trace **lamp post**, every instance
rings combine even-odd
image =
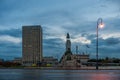
[[[96,37],[96,70],[100,69],[98,67],[98,32],[99,28],[103,28],[104,26],[102,20],[102,18],[99,18],[97,21],[97,22],[96,35],[97,39]]]

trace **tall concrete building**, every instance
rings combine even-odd
[[[34,25],[32,26],[23,26],[22,29],[22,61],[23,65],[28,66],[32,66],[33,64],[37,65],[38,64],[42,61],[42,29],[40,25]]]

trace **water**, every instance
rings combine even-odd
[[[0,80],[120,80],[120,70],[97,70],[99,71],[95,70],[47,70],[31,69],[0,69]]]

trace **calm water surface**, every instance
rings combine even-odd
[[[97,70],[99,71],[95,70],[47,70],[31,69],[0,69],[0,80],[120,80],[120,70]]]

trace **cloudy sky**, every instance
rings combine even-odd
[[[43,29],[43,48],[44,52],[43,55],[46,56],[53,56],[57,58],[60,58],[63,54],[65,50],[65,40],[66,33],[70,33],[72,44],[72,52],[75,53],[75,46],[78,45],[79,47],[79,53],[81,53],[85,52],[89,53],[91,58],[95,58],[96,50],[96,30],[97,22],[98,18],[102,18],[105,25],[104,29],[99,29],[99,56],[103,58],[107,56],[112,57],[120,57],[120,4],[119,6],[120,0],[0,0],[0,58],[3,58],[9,60],[13,59],[15,57],[21,57],[22,55],[22,26],[25,25],[41,25]],[[89,45],[90,48],[86,48],[86,45]]]

